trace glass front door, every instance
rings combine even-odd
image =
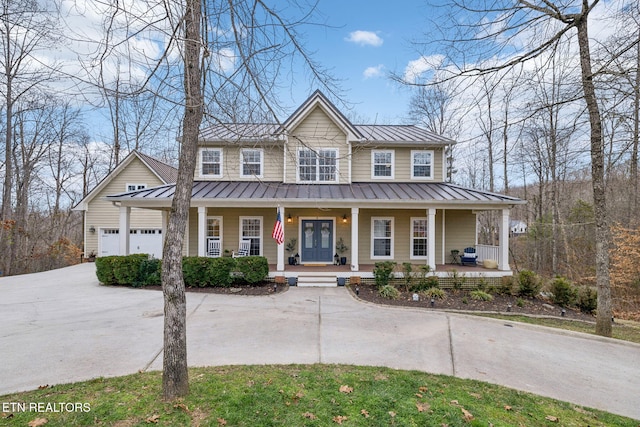
[[[301,262],[324,262],[331,263],[333,260],[333,220],[302,220],[302,234],[301,238],[302,244]]]

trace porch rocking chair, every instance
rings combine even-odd
[[[207,256],[210,257],[220,257],[221,255],[221,243],[219,239],[208,239],[207,244]]]
[[[241,240],[237,254],[235,251],[232,253],[232,257],[235,258],[249,256],[250,252],[250,247],[251,241],[249,240]]]
[[[460,258],[460,263],[463,265],[473,265],[473,266],[477,265],[477,255],[476,251],[474,247],[469,247],[465,248],[461,257]]]

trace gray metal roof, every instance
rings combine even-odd
[[[235,181],[194,181],[192,192],[192,203],[216,200],[218,206],[224,206],[226,202],[242,202],[244,206],[251,203],[258,205],[262,202],[286,201],[292,204],[308,204],[320,201],[324,204],[350,202],[354,206],[365,204],[407,203],[425,205],[430,204],[501,205],[522,204],[523,200],[514,197],[478,190],[470,189],[447,183],[391,183],[361,182],[349,184],[287,184],[279,182]],[[141,206],[154,201],[170,200],[174,196],[175,184],[170,184],[153,188],[108,196],[108,200],[139,202]]]
[[[364,143],[407,144],[434,144],[438,145],[455,143],[455,141],[414,125],[353,125],[360,135],[360,140],[351,142]],[[272,142],[279,139],[278,125],[261,123],[263,124],[220,124],[208,127],[201,131],[200,138],[205,141],[240,142]]]
[[[161,178],[165,183],[172,183],[177,180],[178,170],[174,167],[163,162],[155,158],[142,153],[137,151],[138,156]]]

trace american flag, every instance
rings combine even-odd
[[[272,234],[272,238],[275,239],[278,245],[283,244],[284,240],[284,232],[280,211],[278,208],[277,212],[277,216],[276,221],[274,225]]]

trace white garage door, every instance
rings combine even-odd
[[[151,255],[156,258],[161,258],[162,254],[162,233],[161,229],[130,229],[130,253],[146,253]],[[103,228],[100,234],[100,256],[119,255],[119,229]]]

